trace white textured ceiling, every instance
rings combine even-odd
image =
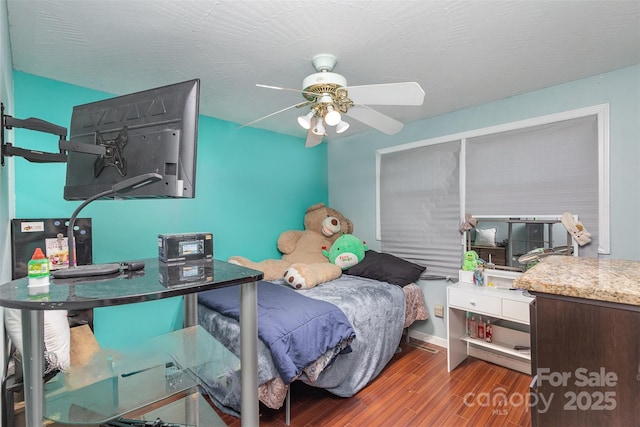
[[[242,124],[302,101],[301,94],[255,87],[259,83],[301,89],[303,78],[314,72],[310,59],[318,53],[332,53],[339,59],[334,71],[345,76],[351,85],[417,81],[427,93],[422,107],[381,107],[376,109],[406,123],[640,63],[640,0],[464,1],[439,0],[403,1],[306,0],[262,1],[216,0],[7,0],[13,65],[16,70],[115,94],[124,94],[194,78],[201,78],[200,114]],[[295,117],[303,112],[294,108],[258,122],[253,126],[305,138],[307,132],[298,126]],[[354,122],[342,137],[369,129]]]

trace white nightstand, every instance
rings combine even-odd
[[[531,374],[531,360],[530,351],[521,351],[514,349],[514,346],[521,346],[530,347],[529,324],[529,305],[535,298],[527,295],[521,290],[497,289],[485,286],[479,287],[469,283],[460,282],[447,287],[447,305],[448,309],[447,324],[448,356],[448,368],[449,372],[465,360],[468,355],[504,366],[524,373]],[[477,320],[481,315],[485,321],[490,318],[493,328],[493,339],[491,343],[479,338],[471,338],[467,335],[466,312],[472,312]]]

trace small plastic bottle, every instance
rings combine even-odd
[[[467,336],[471,336],[471,314],[470,312],[466,312],[466,334]]]
[[[481,339],[485,339],[485,324],[480,315],[477,329],[478,327],[478,338]]]
[[[49,279],[50,273],[49,260],[44,255],[41,249],[37,247],[34,252],[31,259],[28,263],[28,285],[29,295],[34,295],[47,294],[49,291]]]
[[[490,324],[490,320],[488,319],[486,323],[485,330],[485,341],[491,343],[492,341],[492,325]]]
[[[471,317],[470,326],[470,334],[471,338],[477,338],[477,323],[474,316]]]

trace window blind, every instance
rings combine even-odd
[[[608,105],[594,107],[531,120],[531,123],[514,123],[494,130],[490,128],[410,144],[379,152],[378,199],[379,238],[384,251],[427,266],[427,274],[456,277],[462,258],[462,242],[458,228],[465,213],[480,216],[557,216],[567,211],[577,216],[592,235],[592,242],[580,248],[580,256],[597,257],[599,245],[606,252],[608,245]]]
[[[598,146],[597,117],[593,115],[569,120],[467,139],[465,164],[466,170],[466,212],[475,215],[504,215],[513,216],[536,215],[561,215],[565,210],[577,215],[579,219],[592,234],[592,243],[580,248],[580,256],[596,257],[598,246],[598,178]]]
[[[447,142],[387,153],[380,156],[380,174],[379,181],[381,246],[383,251],[426,266],[428,275],[457,277],[457,271],[460,267],[461,257],[461,241],[458,229],[460,213],[459,170],[461,141]]]

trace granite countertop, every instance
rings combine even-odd
[[[609,259],[592,259],[569,256],[550,256],[514,280],[514,287],[522,288],[530,291],[596,300],[627,304],[640,306],[640,261]]]

